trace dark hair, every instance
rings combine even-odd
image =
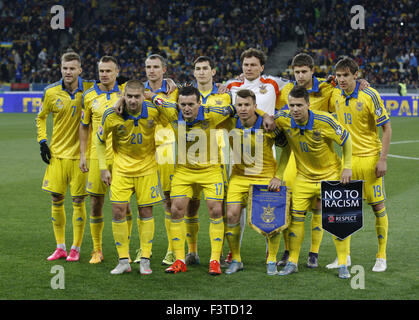
[[[265,53],[263,51],[253,48],[249,48],[242,53],[240,57],[240,61],[241,65],[242,65],[245,58],[248,58],[255,57],[259,59],[261,65],[264,66],[266,62],[267,58]]]
[[[289,96],[291,96],[295,98],[304,98],[307,103],[309,103],[309,94],[305,87],[297,85],[293,87],[293,89],[289,92]]]
[[[335,71],[340,70],[344,70],[349,69],[349,71],[353,74],[355,74],[358,70],[359,69],[358,64],[351,58],[347,57],[338,61],[335,66]]]
[[[210,66],[211,69],[213,69],[215,65],[213,60],[210,57],[206,56],[199,56],[193,63],[194,68],[196,67],[194,66],[198,63],[204,62],[208,62]]]
[[[309,55],[305,53],[299,53],[293,58],[291,66],[292,68],[297,67],[301,67],[306,66],[313,70],[314,66],[314,59]]]
[[[149,59],[159,59],[161,62],[163,67],[166,67],[167,66],[167,62],[165,58],[159,54],[152,54],[148,56],[145,60],[146,62]]]
[[[238,96],[242,98],[246,98],[251,97],[253,101],[254,105],[256,102],[256,97],[253,91],[248,89],[242,89],[237,92],[237,96]]]
[[[77,60],[80,64],[81,66],[81,59],[79,55],[77,53],[73,52],[66,52],[68,53],[64,53],[61,58],[61,62],[67,62],[75,60]]]
[[[192,86],[184,86],[179,89],[178,96],[188,96],[195,95],[196,97],[196,101],[199,101],[201,96],[199,90],[196,88]]]
[[[99,63],[104,62],[112,62],[116,65],[117,69],[119,69],[119,65],[115,57],[111,56],[102,56],[99,61]]]

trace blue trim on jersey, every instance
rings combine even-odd
[[[101,95],[102,93],[106,93],[107,97],[107,100],[110,100],[110,94],[114,92],[120,92],[117,81],[115,81],[115,84],[112,90],[108,91],[102,91],[99,87],[97,82],[96,81],[93,87],[95,90],[97,94],[97,95]]]
[[[104,142],[100,137],[98,133],[96,133],[98,138],[100,141],[100,142],[104,143]]]
[[[130,119],[134,121],[134,124],[137,128],[138,124],[138,121],[143,118],[148,118],[148,105],[146,101],[143,101],[142,105],[142,109],[140,115],[137,117],[132,116],[134,115],[128,114],[124,115],[123,117],[124,121],[126,121]]]
[[[242,124],[240,118],[238,119],[236,123],[236,127],[235,128],[241,129],[248,132],[250,129],[250,132],[254,132],[262,127],[263,120],[261,116],[257,114],[257,119],[252,128],[245,128]]]
[[[138,205],[139,207],[143,207],[155,205],[160,203],[163,202],[163,199],[155,202],[144,204]]]
[[[377,127],[379,127],[383,125],[389,121],[390,121],[390,118],[387,118],[387,120],[377,125]]]
[[[218,92],[218,88],[215,83],[216,82],[213,82],[213,86],[211,91],[207,96],[203,96],[202,92],[199,90],[202,99],[202,103],[205,104],[206,104],[208,98],[213,94],[217,94]],[[193,85],[196,88],[198,88],[198,85],[196,81],[195,81]]]
[[[46,139],[41,139],[43,140],[39,141],[39,145],[40,144],[47,141]]]
[[[204,112],[204,108],[202,105],[199,107],[199,111],[197,116],[192,122],[188,122],[184,120],[183,115],[181,110],[179,110],[178,117],[178,122],[187,122],[185,123],[189,126],[191,126],[193,125],[199,121],[204,121],[205,119]]]
[[[163,79],[162,84],[162,86],[158,89],[155,91],[153,91],[149,83],[149,81],[145,81],[147,82],[145,83],[144,88],[149,90],[154,93],[161,93],[159,92],[166,93],[167,91],[167,84],[166,80]]]
[[[319,92],[319,87],[320,81],[316,78],[318,77],[313,76],[312,78],[313,84],[311,89],[306,91],[308,91],[308,93],[317,92],[315,93]],[[293,82],[294,86],[298,85],[297,84],[297,82],[295,79]]]
[[[332,128],[336,130],[338,127],[338,126],[334,120],[324,115],[316,114],[314,114],[314,119],[328,123]]]
[[[82,120],[81,123],[84,127],[88,127],[90,124],[91,123],[87,124],[84,124]]]
[[[363,90],[363,92],[371,97],[373,102],[374,106],[375,109],[379,109],[381,107],[377,96],[374,92],[367,88]]]
[[[345,135],[344,139],[340,145],[343,146],[346,142],[349,136],[349,132],[346,130],[343,132],[346,133],[346,137]]]
[[[301,130],[301,134],[303,134],[304,130],[311,130],[313,129],[314,119],[314,114],[311,110],[307,110],[309,115],[307,124],[303,126],[298,125],[292,117],[291,118],[291,128],[298,128]]]
[[[62,79],[58,82],[61,84],[62,90],[67,92],[70,96],[72,100],[74,99],[77,92],[83,92],[84,89],[83,84],[83,80],[79,75],[78,80],[78,88],[74,91],[76,92],[72,93],[65,88],[64,86],[63,79]]]
[[[348,107],[350,98],[354,98],[356,99],[358,98],[359,88],[360,85],[359,82],[356,82],[356,86],[353,92],[348,96],[345,93],[343,89],[341,89],[341,95],[345,96],[346,107],[347,105]]]

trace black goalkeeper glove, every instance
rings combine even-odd
[[[46,141],[44,141],[40,143],[40,154],[43,161],[48,164],[50,163],[51,155],[50,150],[48,146]]]

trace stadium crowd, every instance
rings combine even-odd
[[[418,24],[414,17],[419,15],[419,9],[414,1],[407,0],[398,2],[390,1],[369,1],[365,7],[365,30],[350,29],[351,21],[355,14],[350,14],[351,6],[358,4],[353,1],[340,1],[333,5],[328,1],[314,7],[315,15],[314,21],[309,19],[302,19],[302,26],[305,32],[306,38],[296,53],[305,52],[313,56],[318,67],[317,72],[322,76],[332,72],[332,67],[340,56],[347,55],[352,56],[360,66],[361,76],[375,85],[395,85],[401,80],[413,87],[418,87],[418,65],[417,61],[419,40],[417,30]]]
[[[293,39],[298,40],[299,50],[310,53],[319,67],[317,73],[321,76],[330,72],[337,58],[342,55],[351,55],[359,64],[364,78],[376,85],[396,85],[402,78],[412,87],[418,87],[418,42],[417,23],[414,18],[419,14],[419,9],[413,0],[395,2],[387,0],[367,2],[365,30],[350,30],[350,8],[357,3],[353,1],[317,0],[282,1],[255,0],[246,2],[213,0],[177,1],[158,1],[136,2],[131,0],[115,1],[80,1],[76,4],[68,0],[61,2],[65,8],[65,30],[52,30],[50,23],[52,15],[50,1],[19,1],[9,2],[0,0],[0,53],[1,59],[0,80],[6,82],[52,83],[60,78],[58,66],[61,54],[71,48],[82,56],[83,64],[83,78],[96,79],[96,63],[98,58],[106,54],[115,56],[121,64],[121,76],[145,79],[145,72],[137,66],[143,66],[143,58],[152,53],[161,53],[168,58],[169,66],[167,76],[181,83],[193,79],[191,64],[196,56],[205,55],[213,57],[217,64],[216,82],[228,79],[240,73],[239,54],[248,47],[259,48],[268,54],[281,41]]]

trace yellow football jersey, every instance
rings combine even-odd
[[[308,181],[316,181],[327,180],[332,177],[336,176],[336,172],[341,172],[342,166],[341,160],[334,150],[333,141],[342,147],[349,136],[349,132],[342,127],[332,116],[325,112],[309,110],[309,118],[307,123],[303,126],[297,124],[293,119],[288,111],[281,111],[276,113],[274,118],[278,127],[284,132],[291,149],[294,153],[296,161],[297,175],[303,175]]]
[[[331,113],[335,112],[334,105],[329,105],[329,101],[331,96],[334,89],[334,86],[326,81],[326,79],[321,78],[313,77],[313,84],[311,89],[307,90],[309,92],[310,108],[312,110],[317,110]],[[290,92],[296,84],[296,82],[290,82],[282,88],[278,106],[277,109],[281,109],[288,104],[288,96]]]
[[[330,102],[335,105],[338,121],[350,132],[352,140],[352,154],[356,156],[372,156],[377,155],[381,151],[382,145],[379,136],[378,128],[390,120],[379,93],[374,89],[369,87],[363,90],[359,90],[359,83],[357,82],[355,89],[350,95],[345,95],[344,91],[340,89],[334,89]]]
[[[228,106],[232,104],[232,98],[230,93],[224,93],[222,94],[218,93],[218,89],[214,82],[212,90],[209,92],[204,92],[200,90],[201,98],[201,105],[204,106],[216,106],[223,107]]]
[[[98,128],[96,135],[101,143],[108,143],[107,137],[112,133],[114,155],[113,172],[121,176],[137,177],[151,174],[157,171],[157,164],[155,158],[155,154],[156,148],[154,134],[157,122],[159,118],[159,113],[150,101],[143,101],[141,112],[137,116],[129,115],[120,116],[116,114],[112,108],[105,111],[102,121]]]
[[[155,135],[156,147],[164,144],[169,144],[175,142],[175,138],[174,133],[172,128],[163,114],[161,114],[160,119],[156,127],[156,131]],[[144,86],[145,87],[145,91],[149,91],[154,93],[161,97],[165,98],[174,103],[176,103],[178,96],[178,91],[177,87],[171,94],[166,94],[167,90],[167,84],[166,80],[163,80],[162,87],[155,91],[154,92],[150,86],[149,81],[146,82]]]
[[[92,125],[92,131],[93,135],[97,132],[102,119],[102,117],[105,111],[113,107],[113,106],[122,95],[126,84],[119,85],[116,83],[111,91],[102,91],[96,82],[94,86],[83,94],[82,103],[82,112],[81,121],[82,125],[87,126]],[[106,159],[113,160],[112,141],[112,135],[107,136],[106,151]],[[96,144],[91,142],[90,159],[97,159]]]
[[[249,179],[256,178],[274,178],[277,168],[277,162],[274,156],[272,147],[276,141],[281,147],[285,146],[287,142],[285,137],[278,127],[271,132],[266,132],[262,127],[263,119],[259,114],[253,128],[248,128],[244,127],[238,118],[233,119],[234,127],[229,133],[229,138],[230,146],[232,151],[233,163],[232,175],[248,176]]]
[[[224,107],[212,106],[200,106],[199,112],[197,118],[192,122],[188,122],[184,120],[182,114],[177,108],[177,104],[155,95],[152,99],[152,101],[159,111],[164,114],[173,127],[178,146],[178,155],[176,163],[180,166],[183,166],[194,169],[199,169],[208,168],[212,166],[219,166],[219,154],[216,133],[217,126],[228,119],[235,111],[233,106]]]
[[[71,159],[80,159],[80,146],[78,129],[82,112],[82,96],[84,91],[89,89],[95,82],[84,80],[79,77],[78,82],[78,87],[73,94],[64,88],[62,80],[61,80],[46,87],[43,94],[42,104],[36,117],[37,135],[38,142],[47,141],[46,119],[51,112],[53,116],[53,127],[52,136],[50,144],[51,155],[56,158]]]

